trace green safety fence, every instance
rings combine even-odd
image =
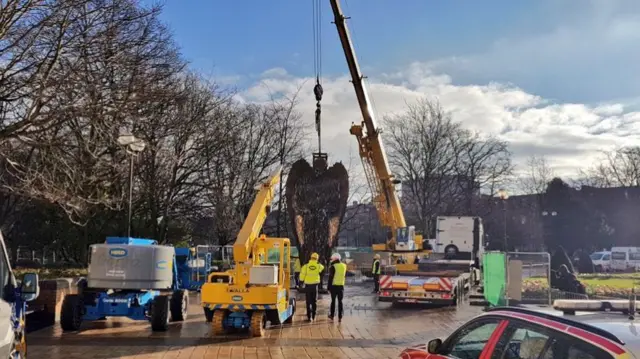
[[[488,252],[483,255],[483,291],[485,300],[492,306],[505,305],[506,281],[506,254],[501,252]]]

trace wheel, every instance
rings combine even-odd
[[[444,251],[445,253],[445,258],[450,259],[452,259],[456,257],[459,251],[457,246],[453,245],[449,245],[447,246],[446,246]]]
[[[290,317],[283,323],[288,324],[289,324],[293,323],[296,310],[296,302],[295,298],[290,298],[290,306],[292,306],[292,313]]]
[[[82,299],[79,295],[75,294],[69,294],[64,297],[61,309],[60,324],[63,331],[75,331],[79,330],[82,323]]]
[[[214,311],[211,312],[213,312],[212,317],[213,315],[212,322],[212,327],[213,335],[217,336],[219,335],[223,335],[227,332],[226,331],[224,327],[224,319],[226,318],[227,312],[226,310],[218,310]]]
[[[214,314],[214,310],[207,308],[202,308],[204,309],[204,313],[206,321],[207,322],[212,322]]]
[[[594,268],[595,272],[600,273],[604,272],[602,265],[596,265]]]
[[[170,298],[165,295],[161,295],[154,298],[151,307],[151,325],[152,331],[166,331],[168,328],[170,316],[169,314],[170,310]]]
[[[186,290],[178,290],[173,293],[171,300],[170,307],[171,317],[172,321],[182,321],[186,320],[188,311],[189,302],[188,291]]]
[[[254,311],[251,315],[250,335],[253,337],[262,337],[265,335],[266,327],[266,316],[264,311]]]

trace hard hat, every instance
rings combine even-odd
[[[377,252],[374,256],[375,259],[380,259],[380,254],[377,254]]]
[[[318,254],[314,252],[314,253],[311,254],[311,259],[314,260],[315,260],[319,259],[319,255]]]
[[[333,253],[331,257],[331,261],[337,260],[338,261],[342,260],[341,259],[341,255],[338,253]]]

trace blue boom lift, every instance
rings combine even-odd
[[[125,317],[135,320],[149,320],[153,331],[166,331],[170,321],[182,321],[186,319],[189,302],[188,289],[190,285],[191,271],[189,264],[189,250],[181,248],[159,245],[156,240],[124,237],[107,237],[105,244],[93,244],[90,249],[88,276],[79,283],[78,293],[65,296],[62,305],[60,323],[63,331],[78,331],[83,321],[103,320],[109,317]]]
[[[175,248],[179,279],[181,288],[199,292],[212,270],[212,260],[211,253],[204,253],[200,252],[196,249],[190,248]]]

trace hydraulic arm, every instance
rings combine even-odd
[[[334,20],[348,65],[356,95],[363,119],[361,124],[353,124],[349,132],[356,137],[359,145],[359,152],[367,179],[379,217],[381,225],[390,231],[390,236],[395,240],[399,230],[407,227],[399,199],[395,191],[395,184],[399,183],[392,175],[372,109],[370,101],[350,38],[349,32],[346,25],[346,18],[343,14],[338,0],[330,0],[334,16]]]
[[[249,264],[252,251],[255,241],[259,238],[262,227],[270,211],[271,204],[276,194],[276,187],[280,180],[282,167],[279,167],[262,183],[257,187],[258,193],[240,230],[233,247],[234,260],[237,264]],[[253,258],[253,263],[257,263],[258,258]]]

